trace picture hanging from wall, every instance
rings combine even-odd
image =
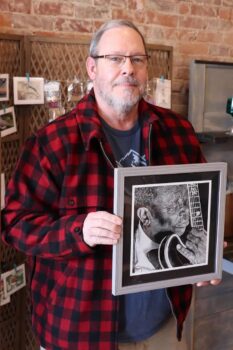
[[[44,104],[44,80],[43,78],[35,77],[13,77],[14,100],[14,104],[19,105],[25,105]]]
[[[0,101],[8,101],[9,99],[9,74],[0,74]]]
[[[13,133],[17,132],[16,118],[15,117],[14,107],[10,107],[5,109],[0,110],[0,133],[1,137],[4,137]]]
[[[10,295],[6,295],[4,285],[4,284],[3,280],[0,275],[0,306],[2,306],[10,302]]]
[[[9,296],[13,294],[24,287],[26,284],[25,264],[22,264],[18,266],[14,266],[14,268],[3,273],[2,276],[5,293],[6,296]]]
[[[5,174],[3,173],[1,173],[1,199],[0,197],[1,201],[1,206],[0,204],[1,211],[5,206]]]

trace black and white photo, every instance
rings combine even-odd
[[[0,74],[0,101],[8,101],[9,99],[9,74]]]
[[[114,213],[123,217],[123,234],[119,243],[113,247],[113,294],[117,295],[185,284],[195,283],[221,277],[222,265],[226,184],[227,163],[207,163],[203,164],[180,165],[121,168],[115,169],[114,198]]]
[[[1,173],[1,182],[0,180],[1,186],[1,196],[0,201],[1,199],[0,205],[1,211],[5,206],[5,173]]]
[[[133,186],[132,193],[132,202],[131,245],[132,249],[131,254],[131,275],[145,273],[155,273],[163,269],[181,269],[185,266],[203,265],[207,263],[208,251],[209,225],[209,216],[210,200],[211,194],[209,180],[208,182],[172,183],[166,184]],[[201,201],[199,190],[200,185],[205,192],[206,202]],[[206,219],[204,224],[203,215]]]
[[[17,132],[17,127],[15,114],[14,107],[10,107],[5,109],[0,110],[0,131],[1,137],[4,137],[16,132]]]
[[[44,79],[39,77],[13,77],[14,100],[14,104],[19,105],[44,104]]]
[[[2,276],[4,287],[6,297],[7,296],[9,296],[13,294],[24,287],[26,284],[25,265],[26,264],[22,264],[17,266],[16,266],[12,269],[8,271],[3,273]]]

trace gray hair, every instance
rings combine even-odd
[[[147,52],[146,48],[146,44],[144,38],[142,34],[136,26],[130,21],[121,19],[116,19],[118,20],[112,20],[108,21],[101,26],[94,34],[91,41],[89,49],[89,55],[92,57],[98,55],[98,45],[101,38],[106,31],[113,28],[126,27],[128,27],[136,31],[140,36],[143,42],[144,48],[145,48],[145,52]]]
[[[158,215],[158,211],[165,208],[175,208],[177,204],[181,201],[183,206],[188,205],[188,190],[186,184],[180,184],[182,185],[160,186],[153,186],[139,187],[135,189],[135,210],[141,207],[145,207],[149,209],[152,213]]]

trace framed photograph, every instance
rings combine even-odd
[[[22,264],[18,266],[17,266],[13,269],[6,272],[2,274],[2,277],[4,285],[5,295],[8,296],[12,295],[13,294],[17,291],[24,287],[26,284],[25,266],[26,265]]]
[[[17,132],[17,127],[15,114],[14,109],[14,107],[10,107],[5,109],[0,110],[0,131],[1,137],[4,137],[13,133]]]
[[[10,302],[10,297],[8,294],[7,297],[5,292],[3,279],[0,276],[0,306],[2,306]]]
[[[44,80],[43,78],[35,77],[13,77],[14,102],[14,104],[19,105],[44,104]]]
[[[3,173],[1,173],[1,182],[0,180],[1,186],[1,196],[0,201],[1,199],[0,205],[1,211],[5,206],[5,174]]]
[[[112,288],[112,294],[118,295],[187,284],[192,284],[217,278],[221,278],[222,267],[225,206],[227,163],[215,163],[159,166],[120,168],[115,169],[114,178],[114,213],[123,218],[123,234],[118,244],[113,247]]]
[[[0,74],[0,101],[8,101],[9,99],[9,74]]]

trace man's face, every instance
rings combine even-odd
[[[169,231],[176,234],[180,236],[185,232],[185,230],[189,223],[190,218],[190,214],[188,198],[188,191],[186,186],[174,186],[165,189],[161,187],[155,199],[153,209],[151,209],[150,224],[146,228],[145,232],[151,239],[155,240],[160,240],[163,235],[160,238],[160,233]]]
[[[143,95],[145,89],[147,78],[147,64],[141,67],[137,67],[131,63],[130,59],[127,58],[125,62],[121,66],[113,65],[106,59],[95,59],[89,58],[87,66],[90,77],[93,81],[96,98],[100,106],[108,106],[121,113],[128,112],[136,105]],[[98,45],[98,55],[108,55],[112,54],[119,55],[145,55],[145,49],[140,35],[132,29],[127,27],[120,27],[107,30],[103,35]]]

